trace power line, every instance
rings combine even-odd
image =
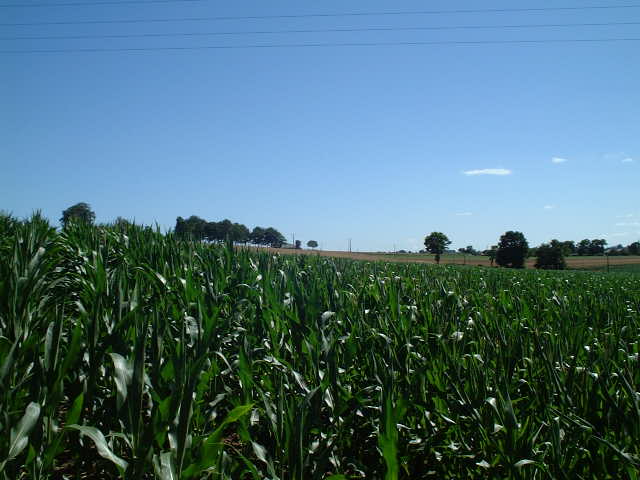
[[[500,13],[564,11],[599,10],[624,9],[640,8],[640,4],[630,4],[626,5],[610,5],[588,6],[562,7],[503,8],[499,9],[471,9],[439,10],[356,12],[321,13],[305,14],[258,15],[250,16],[223,16],[201,17],[137,19],[92,20],[70,21],[21,22],[15,23],[0,23],[0,26],[30,26],[63,25],[108,24],[143,23],[210,21],[245,20],[297,19],[304,18],[364,17],[369,16],[388,16],[421,15],[459,14],[482,13]]]
[[[387,27],[362,27],[346,28],[312,29],[269,30],[255,31],[233,31],[211,32],[181,32],[126,34],[104,34],[70,35],[26,36],[0,37],[0,40],[47,40],[92,39],[139,38],[172,37],[209,36],[251,35],[272,34],[326,33],[410,31],[433,31],[456,30],[492,29],[556,28],[577,27],[624,26],[638,26],[640,22],[603,22],[601,23],[572,23],[538,24],[490,25],[448,26]]]
[[[0,4],[0,8],[29,8],[52,7],[88,6],[117,5],[128,5],[135,4],[139,5],[150,4],[185,3],[192,3],[208,1],[209,0],[143,0],[145,1],[137,0],[125,0],[119,1],[103,0],[105,1],[85,2],[48,3],[4,4]]]
[[[313,48],[336,47],[374,47],[397,46],[461,46],[484,45],[528,45],[558,43],[589,43],[622,42],[639,42],[640,38],[611,38],[589,39],[560,39],[504,40],[466,41],[427,41],[405,42],[351,42],[329,43],[299,43],[228,45],[182,46],[150,47],[93,48],[45,49],[0,50],[0,54],[24,54],[47,53],[86,53],[173,51],[216,50],[255,49],[290,48]]]

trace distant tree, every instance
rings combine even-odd
[[[114,226],[125,227],[127,227],[133,225],[133,222],[130,221],[120,216],[119,215],[113,223]]]
[[[185,238],[186,234],[187,234],[186,229],[186,223],[183,217],[179,216],[176,219],[176,223],[174,231],[176,237],[181,238]]]
[[[62,217],[59,219],[64,229],[71,221],[83,222],[81,223],[93,224],[95,220],[95,213],[91,209],[90,205],[84,202],[80,202],[68,208],[62,212]]]
[[[250,244],[251,243],[255,245],[264,245],[266,244],[265,237],[265,229],[261,227],[257,226],[252,230],[252,231],[249,237]]]
[[[246,244],[249,240],[250,236],[250,232],[248,228],[244,224],[234,223],[231,229],[231,237],[234,242]]]
[[[552,242],[548,244],[542,244],[536,248],[536,259],[535,268],[542,269],[549,269],[560,270],[566,268],[566,263],[564,257],[564,247],[563,243],[553,239]]]
[[[590,254],[591,248],[591,240],[587,239],[582,239],[578,244],[576,248],[577,254],[581,256],[588,255]]]
[[[268,245],[274,248],[280,248],[286,242],[286,238],[278,231],[272,227],[268,227],[264,232],[264,244]]]
[[[295,249],[301,249],[302,242],[300,241],[302,240],[296,240],[295,243]]]
[[[627,249],[630,255],[640,255],[640,242],[638,241],[632,243],[627,246]]]
[[[501,266],[511,268],[524,268],[524,264],[529,248],[528,243],[522,233],[517,231],[508,231],[503,235],[501,236],[496,255],[496,263]]]
[[[498,245],[492,245],[491,248],[482,252],[484,256],[485,255],[489,257],[491,266],[493,267],[496,256],[498,247],[496,246]]]
[[[211,242],[215,242],[223,240],[220,230],[218,222],[207,222],[204,228],[205,238]]]
[[[589,252],[590,255],[603,255],[605,252],[605,248],[607,244],[607,241],[603,239],[592,239],[591,242]]]
[[[446,235],[440,232],[433,232],[425,237],[424,244],[427,251],[435,255],[435,261],[439,264],[441,255],[445,250],[446,248],[451,242]]]
[[[314,240],[310,240],[307,242],[307,246],[313,249],[317,248],[318,246],[318,242]]]
[[[233,240],[233,234],[234,224],[229,219],[225,219],[218,223],[218,234],[220,240],[225,241],[228,239]]]
[[[577,249],[576,245],[574,241],[565,241],[561,242],[563,250],[563,254],[566,256],[575,254],[577,250]]]
[[[0,240],[4,238],[8,239],[14,235],[19,224],[19,220],[15,218],[12,214],[3,210],[0,210]],[[0,247],[2,246],[0,243]]]
[[[185,220],[187,238],[199,241],[205,239],[205,231],[207,223],[206,220],[194,215]]]

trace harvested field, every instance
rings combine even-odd
[[[436,264],[433,255],[425,254],[400,254],[369,252],[354,252],[322,250],[259,248],[256,250],[285,254],[296,254],[313,255],[369,261],[385,261],[401,263],[417,263]],[[607,256],[568,256],[566,260],[568,269],[595,270],[607,270]],[[452,265],[460,265],[491,266],[489,258],[485,256],[466,256],[455,254],[444,254],[441,260],[441,264]],[[640,267],[640,256],[611,256],[608,263],[610,268],[617,269],[621,267],[634,266]],[[526,268],[534,268],[535,258],[529,258],[526,262]]]

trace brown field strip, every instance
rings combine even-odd
[[[368,261],[384,261],[400,263],[419,263],[432,264],[436,263],[432,255],[419,256],[415,254],[399,254],[367,252],[355,252],[301,249],[281,249],[265,247],[245,247],[255,250],[289,255],[293,254],[312,255]],[[567,268],[572,269],[606,269],[607,261],[605,256],[571,256],[566,258]],[[463,256],[444,255],[441,261],[442,265],[453,265],[490,266],[490,259],[485,256],[466,256],[466,260]],[[640,265],[640,256],[613,256],[608,258],[610,267],[629,265]],[[528,258],[526,262],[526,268],[533,268],[536,258]]]

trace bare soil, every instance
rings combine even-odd
[[[315,255],[327,257],[346,258],[367,261],[385,261],[401,263],[415,263],[436,264],[433,255],[377,253],[373,252],[355,252],[301,249],[281,249],[262,247],[246,247],[252,249],[290,255]],[[572,269],[602,270],[607,266],[607,258],[603,256],[571,256],[566,258],[567,268]],[[454,265],[491,266],[489,258],[485,256],[475,256],[467,255],[465,259],[462,255],[443,255],[440,263],[444,265]],[[640,256],[610,256],[608,264],[612,267],[624,265],[640,265]],[[534,268],[535,258],[528,258],[526,262],[526,268]]]

